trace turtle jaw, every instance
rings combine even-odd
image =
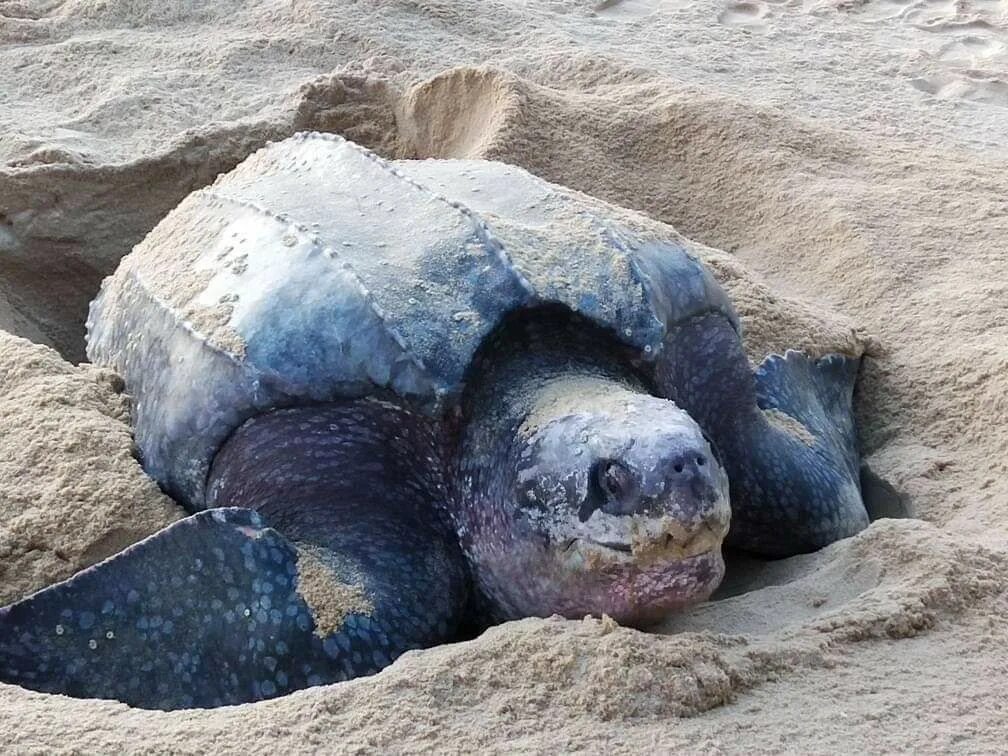
[[[643,627],[658,622],[668,614],[708,599],[724,577],[724,564],[720,548],[730,526],[727,486],[702,509],[703,515],[695,519],[683,518],[681,501],[675,508],[670,501],[664,514],[615,517],[598,512],[585,523],[576,516],[554,524],[555,530],[548,535],[538,528],[512,527],[504,540],[489,539],[470,544],[478,582],[496,609],[496,620],[559,614],[570,619],[607,614],[622,624]]]
[[[638,627],[646,627],[659,622],[669,614],[707,600],[723,579],[725,566],[719,545],[713,549],[672,562],[667,561],[648,564],[619,562],[605,573],[609,580],[595,586],[587,584],[581,596],[582,607],[572,603],[571,611],[560,612],[570,618],[606,614],[621,624]]]
[[[686,556],[673,555],[657,544],[644,556],[634,554],[631,546],[617,543],[615,547],[579,540],[567,545],[542,546],[529,541],[513,543],[504,551],[492,555],[484,553],[481,557],[494,576],[489,582],[483,582],[484,574],[476,573],[482,589],[494,604],[496,619],[501,621],[523,617],[560,615],[570,619],[607,615],[626,626],[646,627],[660,621],[669,614],[708,599],[721,582],[725,569],[720,547],[721,538],[711,534],[698,537],[695,544],[696,551]]]
[[[638,626],[653,624],[671,612],[707,600],[723,579],[725,569],[720,547],[728,531],[727,500],[723,508],[715,508],[713,514],[690,529],[671,516],[634,519],[627,528],[627,536],[621,540],[600,541],[587,536],[576,537],[562,546],[553,548],[558,571],[564,574],[567,587],[563,595],[557,596],[555,611],[571,618],[607,614],[623,624]]]

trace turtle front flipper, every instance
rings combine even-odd
[[[801,435],[814,437],[818,443],[829,447],[831,452],[846,463],[853,478],[858,476],[859,458],[853,413],[852,398],[860,360],[834,353],[815,360],[796,350],[788,350],[785,355],[772,354],[766,357],[755,371],[756,402],[763,411]],[[798,423],[805,430],[793,425],[790,421]]]
[[[111,698],[142,708],[172,709],[240,704],[377,672],[407,650],[452,639],[467,599],[465,567],[457,543],[448,536],[430,499],[439,494],[439,464],[428,433],[406,413],[375,401],[274,411],[240,427],[218,455],[209,483],[213,499],[228,506],[242,500],[249,508],[218,508],[200,512],[163,530],[106,561],[0,611],[0,680],[36,690],[90,698]]]
[[[729,476],[733,520],[726,544],[737,548],[774,557],[812,551],[862,530],[869,523],[859,486],[859,459],[851,403],[858,362],[835,354],[814,361],[796,351],[767,358],[754,373],[749,367],[737,329],[720,313],[708,313],[687,320],[670,330],[659,363],[658,377],[663,391],[694,417],[713,440]]]
[[[142,707],[168,709],[222,705],[264,698],[309,684],[340,679],[344,671],[313,632],[315,625],[309,604],[299,590],[299,554],[289,541],[265,526],[257,513],[243,509],[218,509],[201,512],[172,525],[107,560],[0,611],[0,679],[36,690],[90,698],[111,698]]]

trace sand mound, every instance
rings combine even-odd
[[[74,368],[50,349],[0,332],[0,414],[3,418],[2,454],[0,461],[0,604],[5,604],[101,560],[179,517],[181,510],[161,494],[133,457],[127,405],[120,379],[111,372],[90,367]]]
[[[0,327],[80,360],[86,304],[119,260],[178,200],[265,143],[303,129],[335,130],[390,157],[492,157],[626,208],[625,221],[685,235],[726,285],[740,309],[752,358],[787,347],[867,353],[856,398],[860,437],[868,459],[924,520],[884,520],[820,553],[772,564],[736,561],[718,598],[646,634],[595,621],[528,620],[493,629],[472,642],[409,654],[378,676],[241,708],[164,714],[41,695],[0,685],[0,723],[13,750],[274,751],[278,748],[568,750],[995,750],[1005,743],[1008,540],[1008,254],[1008,130],[999,93],[1008,75],[1008,19],[995,4],[706,2],[643,0],[517,4],[494,0],[415,0],[399,3],[144,3],[119,0],[0,3]],[[113,375],[64,362],[53,350],[5,335],[0,340],[0,603],[63,577],[179,516],[132,459],[124,399]]]
[[[970,726],[976,734],[994,739],[1000,720],[999,696],[1008,690],[1004,680],[995,677],[1005,664],[987,657],[1005,637],[998,623],[986,622],[968,640],[973,659],[929,659],[929,670],[900,670],[885,654],[920,655],[921,649],[902,645],[928,631],[926,653],[949,653],[950,640],[934,644],[933,629],[978,616],[978,607],[1003,590],[1004,556],[960,546],[924,522],[884,520],[857,537],[812,556],[780,563],[761,576],[771,585],[703,607],[664,628],[674,635],[653,635],[619,627],[610,621],[523,620],[490,630],[475,641],[407,654],[377,677],[306,691],[260,704],[207,711],[163,713],[135,711],[119,704],[62,699],[0,686],[0,722],[11,735],[13,748],[54,743],[65,723],[85,719],[93,725],[75,734],[72,747],[96,752],[124,746],[175,752],[225,751],[268,752],[283,742],[302,748],[378,750],[504,747],[508,750],[598,749],[601,744],[620,752],[670,748],[745,750],[743,743],[786,746],[788,729],[801,735],[800,750],[817,750],[811,738],[849,738],[855,726],[879,721],[878,713],[907,680],[920,698],[906,704],[931,707],[914,715],[915,733],[870,726],[861,735],[878,750],[929,740],[939,747],[955,742],[956,730],[945,730],[948,700],[915,683],[934,672],[989,681],[969,699]],[[840,680],[860,691],[864,700],[843,700],[828,711],[816,711],[824,689]],[[867,646],[876,658],[859,670],[859,649]],[[888,679],[869,678],[878,663],[886,663]],[[744,726],[765,728],[767,718],[773,726],[760,736]]]

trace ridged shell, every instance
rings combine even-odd
[[[466,369],[483,339],[514,309],[550,303],[564,304],[607,327],[651,361],[659,354],[667,327],[691,315],[714,308],[738,323],[727,297],[706,269],[678,244],[642,236],[599,215],[599,205],[517,168],[496,162],[440,160],[389,162],[335,135],[300,134],[260,150],[213,184],[188,196],[122,262],[91,306],[87,352],[94,362],[116,368],[133,396],[136,439],[147,470],[171,493],[194,508],[202,506],[206,473],[219,446],[246,418],[274,407],[382,393],[401,397],[432,413],[442,412],[458,399]]]

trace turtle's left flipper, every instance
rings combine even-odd
[[[0,680],[44,692],[56,692],[78,697],[112,698],[146,708],[208,707],[266,698],[309,685],[337,681],[354,675],[341,663],[353,658],[354,643],[370,649],[376,645],[370,634],[368,617],[347,614],[341,633],[326,640],[315,631],[314,617],[299,589],[299,550],[249,509],[226,508],[201,512],[178,522],[99,564],[0,611]]]

